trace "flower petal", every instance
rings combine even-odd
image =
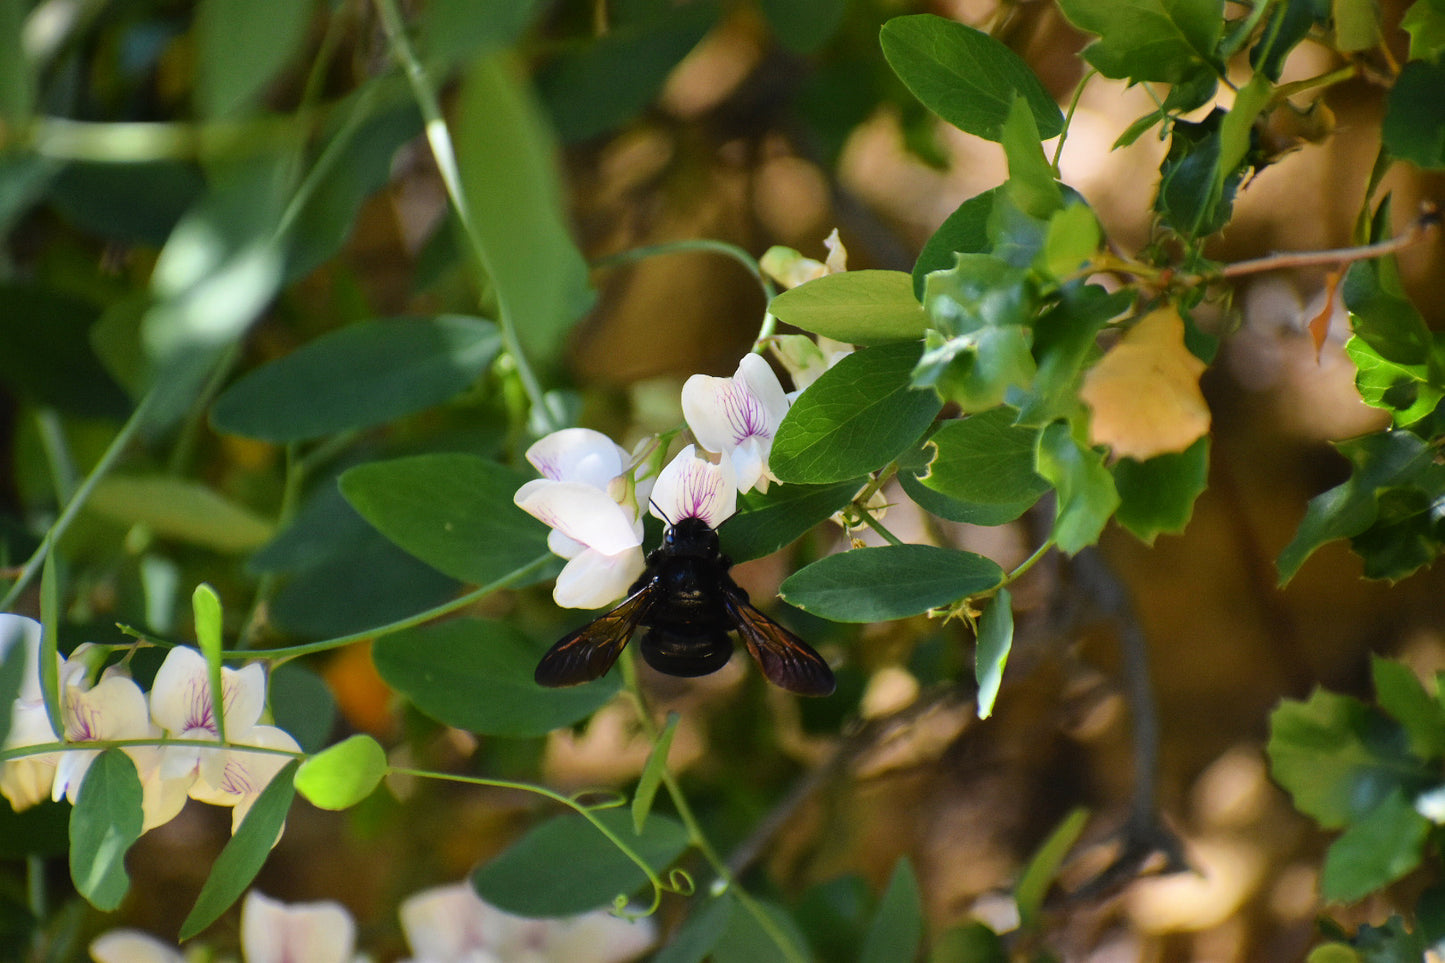
[[[242,945],[247,963],[287,963],[292,960],[310,963],[348,963],[353,958],[356,926],[349,912],[339,902],[327,901],[289,905],[270,898],[253,889],[247,895],[242,908]]]
[[[177,947],[137,930],[121,929],[107,932],[91,942],[89,950],[92,959],[98,963],[185,963],[185,958]]]
[[[695,517],[703,520],[714,529],[735,512],[737,491],[736,477],[730,458],[725,454],[717,465],[697,455],[695,446],[688,445],[660,473],[651,500],[653,514],[674,525],[685,518]]]
[[[571,538],[607,555],[616,555],[641,543],[631,514],[603,491],[578,482],[551,482],[542,487],[522,486],[515,501],[525,511]]]
[[[536,442],[526,451],[526,458],[545,478],[557,481],[576,481],[604,490],[612,479],[621,473],[629,454],[604,434],[587,428],[568,428],[548,434]]]
[[[640,547],[634,547],[617,555],[605,555],[594,549],[589,549],[570,560],[558,576],[554,589],[554,601],[561,607],[592,609],[607,606],[623,596],[642,573],[645,567],[645,557]]]
[[[21,685],[18,695],[18,702],[27,704],[41,702],[43,698],[39,670],[39,653],[42,631],[41,624],[33,619],[9,613],[0,613],[0,659],[4,658],[12,646],[22,646],[26,652]]]

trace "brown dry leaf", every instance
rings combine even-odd
[[[1092,408],[1091,441],[1110,446],[1116,455],[1142,460],[1164,453],[1181,452],[1209,431],[1210,414],[1199,387],[1199,376],[1207,366],[1188,350],[1184,342],[1184,323],[1175,308],[1158,309],[1144,317],[1086,374],[1080,396]]]
[[[1337,287],[1342,276],[1341,272],[1337,270],[1328,272],[1326,279],[1326,294],[1323,306],[1319,313],[1309,322],[1308,329],[1316,351],[1316,359],[1318,364],[1328,332],[1333,312],[1333,306]]]

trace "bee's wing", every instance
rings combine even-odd
[[[801,695],[814,696],[828,696],[836,689],[833,673],[823,658],[797,636],[754,608],[738,590],[728,590],[724,594],[726,608],[750,653],[770,681],[782,688]]]
[[[541,659],[534,673],[535,682],[547,687],[562,687],[580,684],[599,678],[611,668],[636,628],[646,616],[654,601],[656,581],[650,582],[607,613],[561,639]]]

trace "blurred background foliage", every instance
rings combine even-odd
[[[62,644],[126,641],[115,625],[189,639],[189,588],[207,580],[227,602],[228,637],[259,648],[355,633],[453,598],[461,583],[401,551],[355,514],[335,484],[346,468],[383,457],[467,451],[517,465],[531,433],[523,378],[480,332],[451,391],[411,408],[401,343],[346,372],[318,371],[315,398],[280,398],[259,425],[236,422],[268,397],[247,373],[362,319],[478,313],[519,295],[531,320],[518,336],[563,417],[606,430],[623,442],[678,425],[677,386],[691,372],[728,373],[755,336],[766,302],[737,262],[702,250],[608,264],[634,248],[699,237],[726,241],[757,254],[778,243],[822,259],[821,238],[837,226],[853,266],[909,270],[925,239],[960,203],[1006,178],[1001,149],[941,124],[903,88],[880,54],[877,31],[889,16],[929,10],[987,30],[1020,54],[1061,102],[1081,80],[1083,37],[1047,2],[872,0],[413,2],[403,8],[451,124],[469,195],[485,214],[492,283],[479,288],[413,98],[370,3],[18,0],[0,5],[0,558],[14,573],[152,384],[135,440],[57,546],[68,584]],[[787,904],[824,958],[850,959],[900,854],[912,858],[932,931],[993,910],[1035,848],[1074,806],[1095,811],[1072,879],[1097,879],[1125,839],[1136,784],[1118,640],[1131,626],[1147,637],[1160,743],[1156,802],[1194,872],[1092,889],[1058,906],[1049,939],[1068,959],[1296,959],[1315,938],[1323,837],[1270,782],[1262,752],[1271,708],[1318,685],[1367,696],[1370,653],[1392,654],[1426,675],[1445,665],[1445,585],[1429,570],[1397,585],[1366,581],[1344,544],[1327,545],[1280,591],[1273,560],[1294,534],[1307,500],[1348,474],[1328,442],[1382,427],[1383,414],[1360,403],[1340,333],[1316,355],[1304,325],[1325,304],[1326,270],[1309,268],[1245,280],[1198,316],[1227,337],[1203,384],[1215,420],[1210,482],[1187,531],[1146,546],[1113,530],[1089,560],[1042,565],[1014,589],[1020,639],[994,718],[981,724],[953,679],[970,658],[962,629],[921,619],[851,628],[796,615],[790,623],[824,651],[848,650],[836,698],[798,705],[733,668],[699,681],[646,677],[659,708],[683,712],[671,757],[713,838],[765,893]],[[537,799],[509,791],[395,785],[343,815],[298,807],[257,885],[278,898],[343,900],[382,959],[400,947],[393,909],[403,894],[464,873],[503,848],[537,814]],[[308,750],[351,730],[377,734],[401,760],[569,787],[631,784],[650,748],[619,705],[547,738],[478,738],[440,727],[393,697],[362,642],[276,673],[274,704],[306,706]],[[1375,154],[1385,93],[1368,75],[1334,86],[1298,130],[1269,131],[1294,150],[1241,187],[1229,226],[1206,249],[1219,262],[1348,244]],[[1111,151],[1120,131],[1155,107],[1144,87],[1095,79],[1078,102],[1060,167],[1121,249],[1147,244],[1164,142],[1149,134]],[[134,889],[118,920],[172,934],[227,834],[227,816],[195,805],[133,851]],[[0,815],[3,927],[28,933],[19,855],[64,851],[63,806]],[[540,645],[575,624],[539,588],[488,596],[474,614],[507,619]],[[737,578],[761,599],[801,560],[823,555],[844,535],[825,527],[783,553],[740,566]],[[993,529],[941,522],[948,540],[1016,566],[1038,538],[1025,521]],[[1406,288],[1438,330],[1445,278],[1438,244],[1400,254]],[[68,898],[60,860],[53,861],[51,931],[84,935],[114,924]],[[1102,583],[1124,618],[1060,620],[1057,602]],[[1402,223],[1441,183],[1398,165],[1387,177]],[[1404,4],[1385,0],[1372,56],[1405,60]],[[1387,890],[1330,913],[1342,926],[1381,921],[1410,898]],[[1328,71],[1339,53],[1306,42],[1283,65],[1283,82]],[[376,425],[332,434],[326,405],[351,403]],[[896,531],[927,525],[900,508]],[[33,586],[13,608],[37,612]]]

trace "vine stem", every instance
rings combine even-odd
[[[1433,205],[1429,205],[1404,233],[1392,238],[1366,245],[1328,250],[1280,253],[1226,265],[1214,277],[1226,279],[1271,271],[1314,266],[1341,265],[1390,255],[1424,240],[1441,222],[1441,212]],[[1212,276],[1200,276],[1188,279],[1196,283],[1209,280]]]
[[[400,64],[413,92],[423,119],[427,138],[437,167],[474,257],[488,277],[494,276],[488,255],[465,194],[449,130],[435,91],[407,36],[400,11],[395,0],[373,0],[393,54]],[[498,290],[497,297],[499,327],[503,340],[534,413],[546,433],[559,427],[546,403],[541,384],[522,351],[508,297],[505,292]]]
[[[116,435],[89,474],[67,501],[64,508],[36,549],[22,567],[13,583],[0,601],[0,611],[7,611],[40,570],[51,550],[71,524],[102,478],[109,472],[143,423],[155,394],[153,389],[145,395]]]
[[[1059,135],[1050,165],[1056,178],[1060,172],[1059,166],[1062,153],[1075,113],[1080,103],[1083,92],[1090,80],[1094,78],[1098,73],[1097,69],[1091,68],[1080,80],[1071,99],[1065,118],[1064,125]]]
[[[738,884],[730,868],[714,848],[702,829],[675,776],[664,760],[660,776],[681,821],[688,832],[690,841],[699,851],[717,876],[725,891],[730,891],[737,900],[779,949],[784,959],[791,963],[806,963],[806,959],[798,954],[797,949],[755,899]],[[649,709],[638,680],[635,656],[629,648],[620,661],[626,688],[636,706],[639,723],[648,739],[655,745],[660,735],[660,731]]]

